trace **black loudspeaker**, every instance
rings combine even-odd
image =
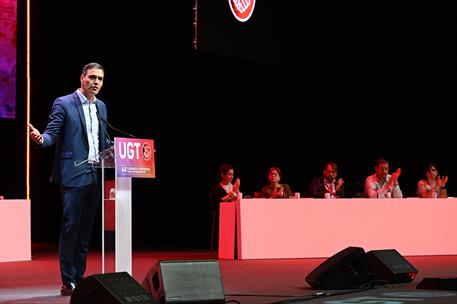
[[[126,272],[120,272],[118,273],[110,273],[93,275],[85,278],[77,284],[77,286],[73,292],[70,302],[72,304],[129,304],[133,303],[144,304],[157,304],[157,302],[143,289],[139,283]]]
[[[411,264],[399,253],[394,249],[388,249],[384,250],[374,250],[367,252],[367,256],[372,272],[376,281],[384,281],[387,283],[402,283],[411,282],[415,278],[419,271]]]
[[[418,289],[438,290],[457,291],[457,277],[441,277],[443,278],[436,277],[433,277],[429,278],[425,278],[415,287]]]
[[[372,281],[373,277],[369,267],[367,258],[364,249],[359,247],[348,247],[329,258],[312,271],[306,278],[306,282],[314,289],[353,289],[358,288],[365,284]]]
[[[193,260],[181,261],[178,260],[174,261],[159,261],[148,273],[142,283],[143,288],[160,303],[208,303],[221,304],[225,303],[225,299],[219,264],[218,260]]]

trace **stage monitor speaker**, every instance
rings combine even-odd
[[[225,299],[219,264],[217,260],[173,260],[168,261],[159,261],[148,273],[142,283],[143,288],[147,290],[151,296],[161,303],[208,303],[221,304],[225,303]]]
[[[387,249],[385,250],[374,250],[367,252],[367,257],[373,274],[376,281],[383,281],[387,283],[405,283],[413,281],[419,271],[403,257],[399,252],[394,249]]]
[[[418,289],[439,290],[453,291],[457,291],[457,277],[432,277],[428,278],[424,278],[416,287]]]
[[[98,274],[87,277],[78,283],[70,299],[70,304],[129,304],[133,303],[144,304],[157,304],[158,302],[151,298],[149,294],[143,289],[139,283],[126,272],[114,273]]]
[[[358,288],[372,281],[373,278],[364,249],[359,247],[348,247],[329,258],[312,271],[306,278],[306,282],[314,289],[322,289],[326,290],[331,289],[353,289]]]

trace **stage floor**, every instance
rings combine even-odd
[[[335,294],[325,297],[315,297],[316,290],[311,289],[305,280],[306,275],[326,259],[286,259],[264,260],[219,260],[226,300],[236,300],[242,304],[278,303],[287,300],[291,303],[376,303],[412,303],[416,302],[425,303],[457,303],[457,291],[428,291],[414,288],[425,277],[434,277],[457,276],[457,256],[420,256],[405,258],[420,271],[414,282],[384,286],[366,291],[342,295]],[[60,297],[60,279],[58,258],[56,245],[33,244],[32,261],[24,262],[10,262],[0,263],[0,303],[70,303],[70,297]],[[141,284],[147,273],[158,260],[165,260],[214,259],[217,255],[212,255],[209,251],[195,250],[135,250],[133,254],[133,277]],[[93,249],[89,255],[86,276],[101,273],[101,255]]]

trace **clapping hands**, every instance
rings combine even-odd
[[[239,192],[240,183],[240,179],[238,178],[237,178],[232,189],[228,194],[228,199],[231,201],[237,198],[237,196]]]
[[[284,187],[282,186],[275,188],[272,194],[273,199],[274,198],[283,197],[284,195]]]
[[[445,186],[448,180],[448,177],[446,176],[441,176],[443,177],[438,176],[436,182],[437,187],[445,188]]]
[[[336,188],[336,192],[339,192],[344,182],[345,181],[341,178],[339,178],[337,182]]]
[[[398,184],[398,177],[400,176],[401,172],[401,168],[398,168],[393,174],[392,172],[391,179],[390,177],[388,184],[389,182],[389,187],[393,186],[397,186]]]
[[[237,178],[234,184],[232,191],[236,193],[237,192],[239,191],[240,184],[240,180],[241,179]]]

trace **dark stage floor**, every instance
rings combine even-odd
[[[220,265],[226,301],[235,300],[242,304],[271,303],[277,303],[288,300],[292,303],[389,303],[393,304],[406,303],[457,303],[457,291],[430,291],[414,288],[425,277],[457,276],[457,256],[422,256],[420,257],[407,257],[407,260],[420,271],[414,282],[377,287],[367,291],[344,294],[340,291],[336,291],[327,296],[315,296],[317,291],[312,289],[305,281],[305,276],[326,259],[288,259],[266,260],[220,260]],[[34,245],[32,262],[14,262],[0,263],[0,303],[70,303],[70,297],[60,297],[60,285],[57,249],[55,245]],[[133,254],[133,276],[140,284],[150,269],[159,260],[168,260],[209,259],[213,258],[209,251],[185,250],[136,250]],[[101,273],[101,262],[100,253],[93,250],[89,255],[87,275]]]

